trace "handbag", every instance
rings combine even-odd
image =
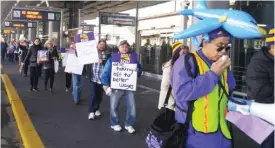
[[[172,90],[172,87],[170,86],[167,93],[164,103],[163,107],[160,109],[159,113],[147,131],[146,142],[148,146],[148,148],[183,148],[183,143],[184,145],[187,135],[187,131],[192,111],[192,105],[189,107],[187,116],[185,124],[177,123],[175,119],[175,111],[167,108],[165,107],[168,105],[168,101]],[[177,109],[179,109],[179,106],[177,106]]]

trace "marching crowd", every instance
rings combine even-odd
[[[225,118],[227,111],[227,100],[236,86],[234,77],[230,69],[231,61],[229,57],[224,55],[230,50],[230,34],[221,28],[210,32],[210,42],[203,41],[199,49],[195,52],[190,52],[188,47],[179,42],[174,42],[172,45],[173,56],[169,61],[163,64],[163,73],[158,108],[161,109],[164,107],[175,112],[175,119],[177,123],[188,126],[186,144],[186,148],[231,148],[232,134]],[[110,122],[111,128],[115,131],[121,131],[122,129],[120,122],[118,109],[121,99],[125,97],[127,106],[126,115],[125,128],[130,134],[135,132],[136,113],[135,98],[133,91],[113,89],[110,89],[112,62],[119,62],[137,64],[136,72],[139,78],[142,73],[142,66],[139,64],[137,55],[133,52],[129,52],[129,45],[126,40],[119,42],[118,51],[111,54],[107,54],[106,50],[106,40],[99,40],[97,46],[99,61],[96,63],[85,65],[82,75],[65,73],[66,84],[66,92],[70,91],[72,83],[72,98],[77,106],[81,100],[82,80],[84,75],[88,76],[90,83],[90,94],[88,112],[88,119],[91,120],[101,116],[100,107],[104,91],[110,98]],[[18,42],[12,41],[8,42],[2,41],[1,44],[2,60],[4,60],[6,53],[10,63],[18,60],[24,75],[27,76],[28,66],[30,73],[30,86],[29,91],[38,91],[38,82],[43,69],[45,75],[44,82],[45,90],[48,89],[47,84],[50,79],[50,91],[53,92],[55,69],[55,61],[59,59],[58,53],[54,44],[51,40],[47,40],[44,45],[38,37],[30,47],[25,41]],[[247,74],[248,96],[249,98],[261,103],[274,103],[274,29],[270,29],[269,35],[266,39],[267,46],[254,55],[248,68]],[[274,134],[271,134],[262,145],[262,148],[274,148]],[[67,53],[77,55],[76,46],[75,42],[71,41],[65,51]],[[39,59],[39,51],[45,51],[47,56],[46,60]],[[190,107],[193,115],[189,116]]]

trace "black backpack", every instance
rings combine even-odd
[[[146,144],[147,142],[148,148],[153,148],[157,147],[162,148],[184,148],[184,146],[187,136],[187,131],[189,127],[189,123],[191,120],[193,109],[193,105],[194,101],[189,102],[186,120],[184,124],[178,123],[176,122],[175,117],[175,113],[174,111],[167,108],[165,107],[168,105],[168,101],[171,93],[172,87],[170,86],[167,93],[163,107],[161,109],[151,125],[147,131]],[[190,57],[193,57],[196,66],[197,66],[196,60],[194,54],[192,53],[188,53],[185,58],[185,67],[187,72],[190,77],[195,78],[198,74],[198,68],[196,67],[195,69],[195,73],[194,75],[191,71],[191,66],[189,62]],[[186,112],[178,106],[176,104],[176,109],[178,109],[181,111]]]

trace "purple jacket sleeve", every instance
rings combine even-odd
[[[215,86],[218,82],[218,76],[212,71],[211,70],[202,75],[200,75],[195,78],[193,78],[189,77],[186,71],[185,65],[184,63],[186,55],[183,55],[176,61],[174,65],[172,70],[170,79],[173,90],[174,95],[177,102],[182,102],[191,101],[203,96],[209,93],[213,90]],[[191,72],[194,73],[194,69],[195,69],[193,60],[195,60],[191,57],[190,56],[189,62],[191,66]]]

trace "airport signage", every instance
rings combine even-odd
[[[83,24],[79,25],[83,28],[83,31],[94,31],[94,27],[96,27],[96,25]]]
[[[12,32],[12,30],[10,29],[3,29],[3,34],[11,34]]]
[[[110,13],[102,12],[104,13],[100,13],[100,22],[101,24],[110,25],[127,26],[136,26],[136,17],[130,16],[126,14],[122,13]]]
[[[35,22],[18,21],[4,21],[4,26],[10,28],[35,28],[37,27],[37,23]]]
[[[51,11],[43,10],[27,9],[17,8],[13,8],[12,11],[12,19],[23,20],[28,20],[45,21],[60,21],[61,19],[61,12]]]

